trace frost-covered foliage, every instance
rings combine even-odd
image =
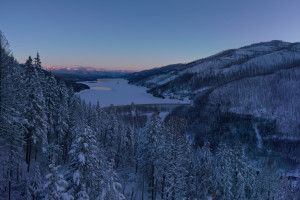
[[[41,198],[43,190],[42,183],[42,179],[38,163],[35,168],[34,174],[31,180],[30,179],[30,184],[29,188],[32,198],[36,199]]]
[[[117,176],[113,168],[114,162],[113,158],[109,163],[108,165],[108,169],[105,173],[102,183],[103,187],[102,188],[102,193],[96,198],[99,200],[125,200],[125,196],[122,193],[122,185],[118,182],[117,181]]]
[[[90,127],[86,127],[82,132],[77,135],[72,145],[70,153],[70,164],[67,176],[70,183],[69,191],[75,198],[79,197],[83,195],[83,193],[93,199],[97,196],[100,188],[100,182],[103,174],[102,169],[105,160],[104,156],[97,146],[97,142],[95,136]]]
[[[72,196],[67,193],[66,192],[66,188],[68,184],[63,175],[58,172],[59,168],[59,166],[55,166],[55,164],[50,164],[49,167],[49,173],[45,176],[46,180],[44,185],[43,185],[44,195],[43,199],[48,200],[72,200],[73,198]]]

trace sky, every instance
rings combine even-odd
[[[105,1],[96,0],[0,0],[0,29],[8,40],[14,56],[20,63],[25,62],[29,55],[34,56],[39,52],[44,66],[62,66],[71,67],[80,66],[104,68],[113,70],[117,69],[138,70],[162,66],[175,63],[185,63],[208,56],[230,48],[236,48],[258,42],[273,40],[282,40],[290,42],[298,42],[300,38],[300,28],[299,24],[300,14],[300,0],[294,0],[109,0]]]

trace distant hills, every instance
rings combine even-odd
[[[134,71],[126,70],[110,70],[97,68],[89,67],[71,67],[73,68],[67,67],[44,67],[45,70],[50,71],[55,75],[62,77],[65,79],[73,81],[89,81],[94,80],[100,78],[115,78],[124,77],[129,74],[133,72]]]

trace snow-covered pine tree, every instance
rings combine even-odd
[[[3,170],[2,174],[7,182],[6,182],[8,190],[8,199],[15,198],[11,196],[16,192],[12,192],[12,185],[19,182],[19,171],[21,168],[21,161],[23,141],[23,134],[24,130],[22,124],[22,118],[21,114],[22,104],[22,98],[21,94],[22,90],[19,83],[21,78],[20,71],[17,63],[11,55],[9,55],[9,51],[7,50],[8,46],[3,46],[4,39],[0,32],[1,46],[0,46],[2,53],[1,57],[2,61],[1,72],[2,77],[0,78],[1,83],[0,122],[0,138],[1,162]]]
[[[234,196],[232,192],[233,180],[233,176],[232,161],[233,153],[231,149],[227,147],[226,143],[223,140],[219,145],[216,155],[216,159],[215,172],[216,176],[215,177],[215,181],[214,185],[215,191],[217,195],[220,195],[220,199],[225,200],[230,199],[234,199]]]
[[[122,189],[122,185],[118,182],[117,181],[117,176],[114,170],[114,161],[112,158],[108,164],[108,168],[105,174],[104,175],[102,185],[102,193],[97,198],[97,200],[125,200],[125,198],[121,191]]]
[[[25,181],[24,193],[23,197],[25,197],[22,199],[27,200],[31,200],[33,199],[31,190],[30,189],[30,180],[28,176],[27,179]]]
[[[45,108],[48,121],[47,132],[47,137],[48,143],[50,143],[55,139],[53,139],[55,131],[54,132],[55,127],[56,109],[58,103],[58,99],[57,95],[58,91],[57,84],[56,80],[51,72],[50,71],[50,75],[46,78],[47,89],[44,93],[45,103]]]
[[[106,135],[108,132],[108,124],[109,122],[107,113],[100,107],[100,105],[99,101],[98,101],[95,107],[94,118],[92,127],[94,130],[96,134],[96,137],[98,142],[102,149],[106,144]]]
[[[7,40],[1,31],[0,32],[0,95],[0,105],[2,101],[2,92],[3,84],[2,80],[4,76],[3,71],[4,68],[8,66],[9,59],[9,55],[11,54],[10,48],[9,50],[9,45]]]
[[[38,163],[35,167],[34,175],[33,176],[30,182],[30,186],[29,186],[32,197],[32,200],[36,200],[40,199],[42,192],[42,179]]]
[[[74,198],[66,192],[66,189],[68,185],[67,181],[65,180],[63,175],[59,173],[59,166],[55,166],[55,164],[50,164],[49,167],[49,172],[46,176],[46,181],[43,187],[44,197],[43,199],[46,200],[71,200]]]
[[[99,110],[101,110],[99,102],[97,102],[96,106],[93,106],[91,110],[92,111],[91,116],[92,119],[91,122],[90,126],[91,128],[95,133],[97,138],[99,137],[99,134],[101,134],[101,117],[99,116],[99,112],[102,112]]]
[[[67,152],[66,151],[67,146],[66,148],[67,143],[65,142],[67,138],[67,135],[69,117],[68,114],[69,114],[68,101],[68,90],[64,82],[62,81],[61,80],[58,89],[58,101],[56,113],[56,120],[55,127],[56,139],[58,146],[59,144],[59,149],[61,157],[58,161],[62,160],[66,156]]]
[[[248,177],[248,172],[249,170],[247,161],[245,157],[244,150],[240,142],[238,142],[233,152],[232,162],[233,176],[233,183],[232,192],[236,200],[237,199],[246,199],[246,187],[248,187],[248,192],[250,189],[251,185],[247,184],[249,183],[247,179]],[[248,197],[250,197],[249,195],[248,193]]]
[[[42,69],[40,57],[38,51],[37,54],[35,58],[34,59],[35,66],[38,71],[40,71]]]
[[[157,168],[158,161],[160,156],[164,156],[159,154],[159,149],[162,144],[162,122],[158,114],[159,113],[153,113],[152,115],[146,123],[145,127],[141,135],[139,143],[140,147],[139,149],[140,159],[139,164],[140,162],[140,167],[142,168],[144,175],[149,184],[148,188],[151,200],[157,198],[155,197],[157,190],[157,179],[156,174],[158,173]]]
[[[38,147],[42,147],[42,146],[46,141],[47,134],[46,133],[47,121],[47,117],[45,111],[45,101],[42,90],[39,78],[38,73],[35,67],[32,63],[31,57],[30,56],[26,62],[26,81],[27,95],[25,107],[25,117],[27,122],[26,125],[27,134],[26,137],[26,161],[28,165],[27,170],[29,173],[32,155],[32,151],[33,147],[35,151],[35,158],[36,158]]]
[[[80,189],[78,193],[76,194],[75,199],[78,200],[89,200],[90,198],[86,190],[86,187],[84,183],[80,185]]]
[[[196,173],[196,180],[195,184],[196,192],[196,196],[201,199],[205,199],[212,195],[213,187],[214,167],[214,161],[210,147],[210,143],[206,141],[201,149],[197,149],[194,155],[194,159],[193,162],[195,166]]]
[[[70,153],[70,160],[71,158],[69,169],[67,173],[67,178],[70,183],[69,188],[69,192],[76,198],[84,192],[92,199],[99,195],[100,183],[102,176],[103,172],[103,168],[105,160],[103,153],[98,149],[97,142],[94,134],[88,125],[83,131],[79,132],[76,137],[72,145]],[[82,191],[82,185],[84,185],[85,191]]]
[[[166,172],[166,196],[173,200],[178,199],[184,199],[186,196],[186,189],[187,185],[186,184],[187,180],[186,180],[188,172],[187,167],[190,161],[189,157],[189,153],[188,149],[190,149],[189,144],[183,134],[185,133],[186,121],[175,118],[171,118],[167,123],[167,127],[165,133],[166,137],[165,144],[165,150],[167,155],[168,155],[165,161],[167,165]]]
[[[60,151],[59,144],[57,138],[56,130],[57,112],[59,100],[58,99],[58,86],[56,80],[50,71],[50,75],[46,77],[46,81],[45,84],[47,88],[48,89],[44,91],[45,105],[45,112],[48,120],[47,127],[47,142],[45,146],[44,147],[44,152],[45,150],[48,158],[48,163],[52,163],[57,161],[59,156],[58,155]]]
[[[69,158],[69,151],[71,150],[71,146],[74,140],[76,133],[77,135],[77,130],[80,130],[80,128],[76,128],[82,125],[80,124],[78,124],[79,118],[80,119],[77,113],[79,109],[79,103],[78,105],[79,98],[74,95],[74,91],[72,87],[68,89],[68,97],[67,101],[68,113],[68,117],[66,122],[67,126],[67,129],[65,135],[63,149],[63,162],[66,163]]]
[[[119,135],[118,134],[119,123],[116,115],[115,110],[113,106],[111,106],[108,116],[107,127],[106,129],[103,142],[104,142],[104,148],[105,148],[107,152],[106,154],[108,157],[115,158],[117,153],[118,143],[117,143]]]

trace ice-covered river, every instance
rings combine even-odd
[[[91,102],[92,104],[96,104],[98,100],[103,108],[112,105],[110,104],[117,105],[128,105],[132,103],[137,104],[149,104],[172,103],[189,103],[187,100],[183,101],[172,99],[163,99],[155,97],[150,94],[146,92],[147,88],[128,84],[128,81],[124,79],[100,79],[97,81],[89,82],[82,82],[90,87],[90,89],[81,91],[79,94],[86,102]]]

